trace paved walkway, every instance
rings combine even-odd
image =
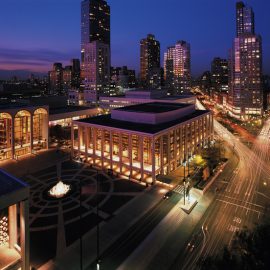
[[[56,164],[57,162],[70,159],[69,158],[69,154],[61,151],[58,152],[54,149],[48,149],[50,150],[45,150],[40,152],[37,154],[31,154],[21,157],[17,160],[10,160],[4,161],[0,163],[0,167],[16,177],[21,177],[27,174],[31,174],[40,170],[51,166]]]
[[[100,224],[100,254],[104,251],[120,237],[124,231],[125,231],[137,221],[159,201],[162,197],[161,188],[156,186],[147,189],[115,213],[117,215],[108,222]],[[41,270],[49,270],[53,269],[62,270],[68,270],[79,269],[80,256],[79,241],[78,241],[68,247],[66,251],[55,259],[51,260],[38,269]],[[96,259],[96,229],[94,228],[83,237],[83,264],[85,269],[91,265]]]

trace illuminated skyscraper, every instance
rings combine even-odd
[[[141,81],[143,85],[143,86],[153,88],[160,88],[161,84],[161,80],[160,57],[160,42],[156,40],[154,35],[148,33],[147,38],[142,39],[140,42],[140,71]]]
[[[110,45],[110,7],[105,0],[84,0],[81,4],[81,77],[87,91],[88,95],[92,100],[88,100],[88,102],[97,102],[100,93],[105,94],[109,91],[110,83],[110,64],[111,60]]]
[[[229,74],[229,109],[232,116],[244,120],[248,118],[252,115],[256,115],[258,116],[262,115],[263,109],[263,98],[262,75],[262,44],[261,37],[255,34],[254,33],[254,16],[251,8],[246,8],[242,2],[236,4],[237,11],[239,10],[239,6],[243,6],[244,12],[236,12],[240,18],[237,17],[237,36],[234,41],[233,48],[230,54],[229,65],[230,69]],[[245,19],[242,28],[241,23],[243,15]],[[246,11],[247,15],[244,15]]]
[[[178,41],[175,46],[168,47],[167,51],[164,55],[164,76],[166,83],[167,88],[172,91],[176,93],[190,92],[191,82],[190,48],[190,44],[185,41]]]
[[[237,21],[236,25],[237,37],[244,33],[255,34],[254,15],[253,9],[250,7],[244,6],[246,5],[242,2],[238,2],[236,5],[236,15]]]

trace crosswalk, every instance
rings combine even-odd
[[[172,190],[175,192],[181,194],[183,194],[184,190],[184,186],[182,185],[178,185]]]

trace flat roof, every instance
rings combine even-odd
[[[7,109],[12,109],[21,108],[25,108],[34,107],[28,104],[16,103],[7,103],[5,104],[0,104],[0,110]]]
[[[28,185],[20,180],[13,176],[1,169],[0,170],[0,196],[7,195],[10,193],[12,193],[21,189],[28,187]]]
[[[101,126],[126,130],[139,132],[151,134],[152,135],[164,130],[192,119],[196,117],[201,116],[205,114],[211,112],[208,110],[197,110],[189,114],[184,116],[179,118],[179,119],[168,122],[152,125],[154,124],[146,124],[123,121],[112,119],[110,114],[84,119],[76,121],[77,122],[92,124]]]
[[[63,106],[65,107],[60,107],[50,108],[50,115],[65,113],[71,112],[82,111],[96,108],[93,106],[89,107],[83,106]]]
[[[168,112],[181,109],[192,105],[189,104],[173,103],[157,102],[154,102],[150,103],[138,104],[114,109],[118,111],[135,112],[140,113],[140,112],[145,113],[161,113]]]

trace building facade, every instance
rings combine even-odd
[[[111,115],[104,115],[78,121],[73,121],[72,134],[72,154],[74,158],[79,158],[104,169],[110,169],[126,177],[146,182],[150,184],[155,183],[156,177],[160,174],[168,174],[183,164],[193,155],[210,142],[213,138],[213,118],[210,111],[200,111],[195,109],[195,105],[170,103],[147,103],[147,104],[124,107],[113,110]]]
[[[29,106],[20,106],[4,105],[0,107],[0,160],[15,159],[26,154],[30,154],[43,149],[48,149],[48,125],[49,113],[48,106],[41,106],[37,107]]]
[[[105,96],[101,96],[99,102],[100,108],[106,111],[109,111],[113,109],[125,106],[154,102],[178,103],[196,104],[196,96],[192,95],[167,95],[167,91],[163,90],[131,90],[125,92],[125,95],[114,96],[110,97]]]
[[[53,64],[53,68],[50,72],[49,70],[49,84],[50,92],[53,93],[62,93],[63,89],[63,70],[62,63],[55,63]]]
[[[164,77],[166,86],[168,89],[172,89],[175,93],[186,93],[190,91],[191,87],[191,73],[190,44],[185,41],[178,41],[175,46],[168,47],[168,48],[164,55]]]
[[[154,35],[150,34],[148,34],[146,38],[145,38],[140,41],[140,77],[141,83],[143,87],[157,89],[161,88],[161,80],[160,57],[160,42],[156,40]]]
[[[108,93],[110,86],[110,66],[111,62],[110,43],[110,7],[105,0],[84,0],[81,4],[81,77],[85,87],[89,93],[89,102],[96,102],[100,93]]]
[[[234,41],[233,48],[230,53],[229,92],[228,99],[229,111],[232,116],[244,120],[254,116],[261,116],[263,112],[263,96],[262,73],[262,41],[260,36],[254,34],[254,18],[252,9],[244,6],[242,2],[239,3],[237,3],[237,13],[240,18],[237,17],[237,30],[238,28],[237,36]],[[242,7],[239,12],[239,4]],[[245,18],[243,22],[240,21],[244,18]]]
[[[110,49],[109,45],[103,43],[99,41],[94,41],[84,46],[85,51],[84,52],[84,59],[83,66],[82,75],[84,79],[85,89],[89,92],[88,99],[85,101],[88,103],[92,103],[97,101],[100,94],[109,94],[110,90],[110,72],[111,62]]]

